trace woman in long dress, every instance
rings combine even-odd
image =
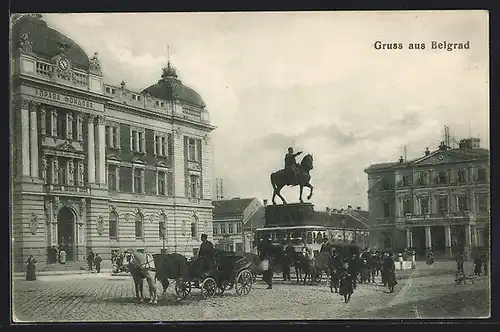
[[[26,280],[31,281],[37,280],[36,279],[35,265],[36,261],[32,255],[31,254],[26,263],[27,263],[27,271]]]

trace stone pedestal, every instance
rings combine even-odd
[[[265,207],[265,227],[294,226],[313,225],[313,218],[314,208],[313,204],[307,203],[297,203],[299,204],[276,205],[269,205]]]

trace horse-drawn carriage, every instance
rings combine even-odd
[[[177,279],[175,286],[175,292],[179,298],[184,298],[190,294],[192,288],[199,288],[203,298],[208,298],[222,294],[226,291],[234,288],[238,295],[246,295],[250,292],[253,282],[253,277],[250,268],[251,263],[242,256],[233,253],[216,250],[214,254],[214,258],[210,267],[206,270],[200,271],[199,266],[193,261],[188,262],[188,274]]]

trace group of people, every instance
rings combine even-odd
[[[93,270],[93,266],[95,266],[97,273],[100,273],[101,269],[102,258],[98,255],[100,254],[95,253],[91,250],[90,250],[87,255],[87,260],[89,272]]]

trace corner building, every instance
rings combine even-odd
[[[379,248],[401,251],[405,248],[414,247],[419,257],[423,257],[432,249],[437,256],[452,257],[459,252],[463,252],[468,258],[479,252],[488,252],[490,245],[490,174],[489,151],[480,147],[480,140],[476,138],[468,138],[460,141],[459,147],[451,149],[442,143],[436,151],[431,152],[427,149],[424,155],[418,159],[406,161],[401,158],[399,162],[376,164],[372,165],[365,170],[368,176],[369,188],[368,192],[369,208],[369,216],[372,227],[372,243]]]
[[[11,48],[12,86],[11,124],[12,128],[12,246],[14,270],[19,270],[30,255],[34,255],[39,265],[54,263],[54,247],[66,249],[68,261],[85,261],[88,250],[99,253],[103,259],[110,259],[113,250],[132,249],[149,252],[176,252],[189,256],[195,254],[199,246],[199,235],[204,232],[212,239],[212,170],[210,133],[215,127],[210,124],[209,115],[201,96],[182,82],[169,62],[157,83],[141,91],[130,91],[124,82],[119,86],[108,85],[104,81],[97,53],[90,57],[71,39],[48,26],[39,16],[25,15],[13,23]]]

